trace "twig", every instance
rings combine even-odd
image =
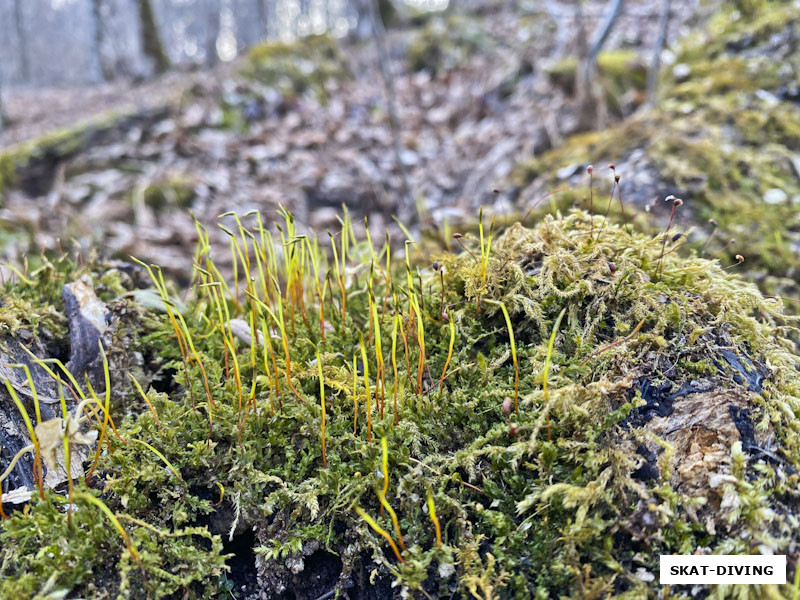
[[[602,348],[594,352],[580,363],[579,366],[584,366],[589,360],[602,353],[630,340],[634,336],[636,335],[643,325],[646,319],[646,317],[639,322],[631,333],[626,337],[609,344]]]

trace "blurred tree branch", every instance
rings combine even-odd
[[[671,6],[671,0],[663,0],[662,10],[659,21],[659,32],[654,49],[651,64],[648,73],[646,89],[646,106],[651,107],[655,105],[658,79],[660,68],[661,54],[666,42]]]
[[[611,0],[606,10],[604,20],[594,34],[591,44],[587,48],[586,41],[587,37],[583,22],[584,18],[579,0],[576,7],[579,24],[578,42],[579,46],[579,67],[576,76],[576,89],[579,106],[579,130],[586,130],[603,126],[605,118],[603,99],[602,93],[595,89],[595,79],[598,56],[623,10],[625,0]]]

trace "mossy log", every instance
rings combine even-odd
[[[755,543],[761,551],[796,556],[800,494],[800,370],[786,336],[792,328],[779,300],[763,297],[754,286],[712,260],[676,250],[661,239],[577,210],[547,217],[531,229],[520,224],[460,238],[465,252],[428,255],[407,245],[407,259],[358,239],[348,219],[327,253],[319,240],[298,235],[292,216],[284,212],[277,248],[294,248],[281,259],[256,214],[231,219],[232,252],[242,278],[222,280],[200,224],[194,286],[183,309],[152,266],[152,292],[123,288],[121,275],[88,274],[108,306],[140,296],[161,300],[160,313],[140,306],[136,342],[110,343],[120,360],[134,347],[146,357],[135,377],[143,382],[136,408],[115,408],[119,436],[103,434],[97,471],[103,494],[77,480],[72,490],[50,490],[0,524],[0,593],[24,599],[52,588],[84,596],[103,586],[121,597],[209,597],[235,589],[244,597],[318,597],[335,590],[392,599],[417,593],[432,597],[541,598],[564,596],[654,597],[660,592],[654,576],[660,554],[707,552],[748,555]],[[745,588],[742,598],[791,597],[791,586]],[[38,287],[50,307],[59,303],[52,270]],[[122,392],[130,367],[109,371],[114,396]],[[37,285],[7,284],[7,294],[25,299],[36,293]],[[80,509],[71,515],[58,509],[71,499]]]
[[[95,119],[83,124],[56,131],[0,151],[0,201],[7,190],[13,188],[22,188],[29,196],[39,196],[45,194],[51,189],[58,166],[82,151],[96,144],[107,144],[136,126],[146,127],[164,119],[169,113],[169,107],[158,107],[126,114],[114,114]]]

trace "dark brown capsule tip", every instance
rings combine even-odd
[[[614,262],[610,261],[609,260],[608,265],[609,269],[612,274],[614,274],[616,271],[616,266]]]
[[[680,239],[683,235],[682,233],[677,233],[673,235],[672,239],[672,243],[674,243]]]
[[[618,182],[620,181],[620,176],[619,174],[615,174],[615,181]]]
[[[516,423],[511,423],[509,426],[509,435],[510,437],[514,437],[516,436],[518,431],[518,427]]]
[[[454,233],[453,236],[454,239],[459,239],[463,237],[463,235],[459,233]]]

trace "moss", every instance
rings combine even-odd
[[[415,71],[428,70],[434,77],[464,66],[469,58],[493,46],[495,42],[489,34],[480,20],[456,15],[450,15],[445,18],[433,17],[415,32],[407,47],[406,56],[410,68]]]
[[[616,162],[626,191],[639,177],[659,182],[650,194],[634,183],[638,210],[653,204],[657,194],[673,193],[686,199],[693,223],[708,231],[706,223],[710,218],[720,224],[706,251],[731,263],[737,253],[746,257],[744,266],[768,294],[795,294],[800,276],[798,218],[794,205],[800,198],[800,192],[793,163],[798,147],[800,117],[792,101],[782,96],[796,84],[799,68],[796,52],[776,59],[776,53],[786,53],[785,37],[800,23],[800,13],[794,4],[753,3],[757,13],[745,19],[731,7],[724,7],[712,20],[707,30],[690,36],[677,50],[676,67],[663,73],[658,106],[605,130],[571,137],[563,145],[535,158],[520,160],[511,177],[515,186],[534,189],[533,197],[562,185],[559,180],[585,178],[584,167],[591,163]],[[698,250],[705,244],[706,233],[697,232],[692,243]],[[581,206],[587,207],[588,193],[580,193]],[[767,203],[779,197],[786,198],[777,204]],[[575,175],[563,175],[570,166]]]
[[[319,594],[308,556],[320,552],[339,555],[343,583],[362,568],[410,593],[421,588],[433,598],[477,592],[499,598],[548,597],[604,588],[610,594],[656,594],[658,584],[642,581],[636,570],[655,571],[660,554],[697,552],[748,553],[754,536],[776,553],[786,552],[795,532],[800,462],[800,376],[787,349],[780,302],[763,298],[753,285],[692,252],[664,250],[662,236],[647,236],[579,211],[547,217],[532,229],[515,224],[499,235],[464,236],[471,253],[438,255],[439,273],[418,258],[421,281],[407,277],[403,259],[395,259],[385,276],[375,268],[345,276],[318,249],[297,250],[279,267],[266,236],[241,234],[266,270],[234,253],[241,270],[254,269],[251,293],[271,308],[229,291],[220,299],[213,261],[202,241],[196,257],[201,268],[184,315],[186,326],[176,344],[174,324],[164,315],[143,341],[174,375],[169,391],[146,390],[150,408],[124,418],[101,458],[104,500],[119,517],[145,559],[141,577],[120,538],[94,510],[80,510],[85,536],[56,559],[41,550],[67,533],[66,515],[51,507],[64,500],[51,497],[0,526],[7,558],[0,566],[5,584],[38,590],[52,576],[73,594],[90,595],[103,577],[125,598],[140,584],[157,596],[174,592],[179,584],[198,597],[223,588],[221,543],[202,528],[251,542],[261,594]],[[707,419],[697,436],[710,428],[719,436],[708,456],[724,483],[714,488],[693,476],[683,434],[663,428],[697,403],[719,405],[718,415],[736,414],[755,431],[751,440],[730,424],[715,430]],[[229,332],[225,312],[244,323],[254,315],[271,347],[254,346]],[[361,242],[347,249],[346,264],[368,264],[384,253]],[[320,326],[318,293],[310,265],[333,275]],[[397,540],[402,563],[375,530],[353,510],[356,505]],[[655,401],[670,397],[675,417],[658,415]],[[287,240],[298,240],[289,214],[281,227]],[[519,382],[519,413],[504,408]],[[441,547],[426,499],[430,493],[440,527]],[[381,507],[381,496],[397,515],[397,527]],[[758,452],[770,438],[770,457]],[[513,339],[501,307],[509,312]],[[158,527],[159,548],[149,528]]]
[[[347,61],[335,39],[327,33],[305,37],[293,42],[265,42],[252,47],[248,52],[245,64],[240,71],[244,76],[277,88],[285,94],[292,96],[302,94],[308,91],[314,93],[321,102],[325,100],[325,83],[329,80],[341,80],[351,76]]]
[[[4,152],[5,153],[0,154],[0,200],[8,188],[13,187],[16,182],[16,169],[14,163],[14,159],[12,155]]]
[[[632,50],[612,50],[601,52],[597,58],[597,70],[602,84],[609,98],[619,99],[628,91],[643,92],[646,86],[647,70],[636,52]],[[574,93],[578,63],[578,59],[572,56],[563,59],[548,68],[547,73],[552,82],[565,89],[569,93]]]
[[[171,597],[180,592],[186,597],[207,598],[218,588],[216,579],[225,570],[221,539],[202,528],[177,529],[170,531],[163,531],[143,521],[122,518],[122,522],[138,556],[131,555],[120,535],[97,507],[80,498],[80,494],[92,494],[82,486],[78,486],[70,520],[65,515],[64,499],[51,495],[22,512],[16,513],[0,528],[3,579],[0,585],[0,597],[29,599],[45,597],[62,597],[75,589],[82,589],[86,595],[98,598],[133,597],[161,598]]]
[[[135,121],[139,115],[113,113],[73,126],[56,130],[26,142],[21,143],[0,151],[0,200],[8,189],[27,183],[32,179],[47,179],[47,172],[35,172],[30,176],[26,173],[38,164],[56,163],[72,156],[94,140],[96,136],[113,130],[129,121]],[[34,180],[31,184],[35,189],[41,189],[43,183]]]
[[[152,183],[145,188],[143,194],[143,200],[146,205],[158,211],[167,207],[188,208],[195,196],[194,183],[189,179],[180,175],[171,175],[159,181]]]

